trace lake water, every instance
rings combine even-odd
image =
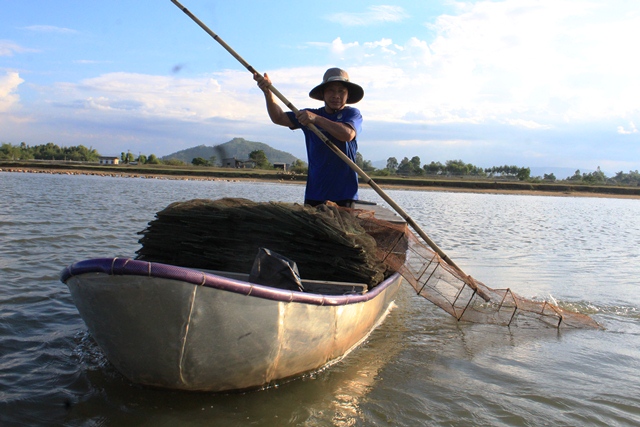
[[[276,200],[301,202],[304,188],[300,185],[213,181],[185,181],[34,174],[0,173],[0,426],[35,425],[102,426],[418,426],[623,426],[640,425],[640,200],[528,196],[394,190],[388,192],[460,267],[492,288],[508,288],[525,297],[550,298],[593,316],[605,330],[524,329],[461,323],[404,287],[391,314],[361,347],[330,369],[266,390],[241,394],[191,393],[150,389],[128,383],[108,362],[88,334],[65,285],[58,280],[62,268],[80,259],[136,255],[138,234],[160,209],[172,202],[198,198],[243,197],[258,201]],[[363,199],[381,201],[371,189],[362,189]]]

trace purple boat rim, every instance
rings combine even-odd
[[[397,279],[398,273],[395,273],[369,291],[363,294],[329,295],[280,289],[229,278],[195,269],[160,263],[116,257],[114,258],[97,258],[84,260],[74,263],[63,269],[60,275],[60,280],[65,283],[72,277],[91,273],[101,273],[110,275],[135,276],[142,276],[175,280],[199,286],[214,288],[248,296],[284,302],[292,302],[323,306],[335,306],[360,303],[374,299],[391,284]]]

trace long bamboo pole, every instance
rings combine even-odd
[[[441,250],[437,245],[401,207],[389,196],[356,164],[332,142],[312,123],[306,126],[312,131],[337,155],[353,170],[361,177],[363,181],[367,184],[401,216],[428,245],[448,264],[459,272],[462,277],[466,278],[465,283],[481,296],[486,301],[491,300],[483,291],[476,286],[472,278],[468,275],[450,259],[448,255]],[[223,47],[250,72],[253,74],[260,74],[249,64],[223,40],[185,7],[176,0],[170,0]],[[271,84],[268,89],[287,106],[294,113],[300,112],[293,104]]]

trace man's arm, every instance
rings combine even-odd
[[[265,98],[268,115],[273,123],[291,128],[293,124],[287,115],[278,104],[274,95],[269,89],[271,82],[266,72],[263,77],[258,73],[254,74],[254,78],[258,83],[258,87],[263,91]]]
[[[324,117],[315,114],[307,110],[300,110],[296,117],[302,126],[307,126],[310,124],[314,124],[327,132],[339,141],[348,142],[354,140],[357,134],[354,128],[347,124],[332,121]],[[264,92],[268,115],[273,123],[291,128],[295,126],[277,102],[275,96],[269,89],[271,82],[266,72],[263,77],[256,73],[253,78],[258,82],[258,87]]]
[[[315,114],[307,110],[300,111],[296,117],[302,125],[307,126],[311,123],[324,130],[339,141],[346,142],[352,141],[356,138],[357,134],[354,128],[347,124],[333,121],[321,116]]]

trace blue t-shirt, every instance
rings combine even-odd
[[[358,178],[356,173],[313,132],[299,123],[293,112],[286,112],[293,125],[292,129],[302,128],[305,136],[309,169],[305,195],[305,199],[320,201],[358,200]],[[356,161],[357,139],[361,132],[362,124],[362,116],[358,109],[348,106],[335,113],[331,114],[326,111],[324,107],[316,109],[307,109],[311,112],[326,118],[332,121],[346,124],[352,127],[356,132],[354,140],[347,142],[337,140],[319,127],[323,134],[354,162]]]

